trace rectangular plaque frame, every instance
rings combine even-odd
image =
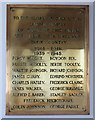
[[[66,116],[60,115],[62,116],[56,116],[56,118],[61,118],[65,119],[69,117],[69,119],[78,119],[76,118],[85,119],[89,119],[94,120],[95,112],[94,103],[93,103],[95,100],[94,90],[95,91],[93,88],[94,88],[93,86],[95,82],[93,79],[93,68],[92,70],[93,66],[93,55],[95,54],[91,54],[93,53],[93,50],[91,48],[93,48],[93,40],[94,42],[92,35],[93,37],[93,34],[94,28],[91,34],[91,30],[90,33],[90,41],[89,39],[90,44],[90,106],[91,104],[90,109],[90,115],[80,115],[82,116],[75,115],[77,116],[73,115]],[[3,114],[0,114],[1,115],[0,117],[6,119],[4,118],[8,119],[8,116],[6,116],[4,110],[5,112],[5,106],[4,108],[5,104],[5,91],[6,90],[2,91],[2,104],[0,100],[0,102],[2,105],[2,111],[1,113]],[[2,42],[1,46],[2,44],[4,48],[5,47],[7,46],[4,44],[6,40],[4,35],[6,34],[6,29],[2,27],[1,34],[3,30],[3,35],[1,36],[2,38]],[[4,3],[3,1],[0,5],[2,8],[0,8],[2,10],[3,10],[4,13],[6,13],[6,8],[7,2]],[[90,13],[93,13],[93,7],[92,7],[94,3],[80,3],[83,5],[85,4],[90,6]],[[89,19],[90,21],[90,29],[89,27],[90,31],[92,27],[93,29],[93,21],[92,17],[93,19],[93,14],[92,14]],[[53,116],[34,116],[34,118],[48,118],[46,117],[50,118],[52,117],[53,119]],[[4,74],[5,76],[5,69],[6,68],[2,67],[1,72],[3,71],[4,76],[3,74],[2,79],[4,78],[5,80]],[[3,51],[3,48],[2,49],[3,56],[1,57],[3,61],[5,58],[5,53],[7,52]],[[2,13],[2,22],[5,23],[6,23],[6,20],[4,16],[3,15]],[[27,119],[28,118],[33,118],[33,116],[23,116]],[[2,87],[1,87],[2,89],[5,85],[5,82],[0,81],[2,82]],[[77,3],[68,3],[71,4],[76,4],[77,6]],[[15,116],[15,118],[19,118],[19,116]],[[13,116],[10,116],[10,118],[13,118]],[[95,56],[94,55],[94,60],[95,60]],[[22,116],[21,116],[22,118],[24,117]],[[3,65],[5,66],[4,63]],[[91,99],[93,98],[94,100]],[[66,4],[68,4],[67,2]],[[0,23],[1,25],[1,21]],[[91,92],[92,91],[94,92]]]
[[[74,114],[89,114],[89,64],[88,66],[89,57],[88,52],[89,54],[89,46],[88,42],[89,36],[89,30],[88,26],[89,20],[88,22],[89,12],[89,7],[87,6],[71,6],[65,5],[67,6],[57,5],[8,5],[7,14],[8,18],[7,27],[7,63],[6,80],[7,86],[6,93],[6,97],[8,101],[8,103],[6,103],[6,114],[9,115],[37,115],[54,115],[56,114],[56,110],[58,110],[57,114],[64,115],[69,114],[67,115]],[[79,18],[83,16],[83,20],[82,21],[84,21],[83,24],[80,19],[78,22],[81,22],[82,26],[77,28],[80,32],[80,36],[79,40],[78,38],[72,39],[74,38],[68,38],[67,41],[67,45],[64,45],[64,49],[62,48],[63,55],[64,54],[63,50],[69,50],[70,48],[70,52],[72,49],[72,53],[73,55],[74,53],[76,58],[76,54],[82,54],[84,55],[84,57],[80,59],[80,64],[82,64],[81,66],[85,66],[83,68],[83,76],[84,76],[83,80],[84,86],[83,84],[84,94],[84,100],[86,104],[82,106],[80,105],[81,107],[78,111],[76,110],[61,110],[56,108],[52,110],[53,109],[47,108],[43,109],[36,109],[33,111],[28,111],[27,107],[26,110],[27,108],[26,114],[23,109],[19,111],[14,111],[14,106],[20,106],[18,105],[17,105],[20,101],[19,102],[20,98],[18,98],[14,97],[13,99],[14,99],[13,103],[12,103],[11,99],[12,99],[11,93],[11,89],[14,87],[10,84],[12,84],[11,80],[12,81],[11,77],[16,73],[12,72],[11,73],[12,69],[16,69],[20,67],[12,67],[11,64],[17,61],[11,61],[12,57],[15,56],[15,55],[18,56],[20,55],[16,53],[16,51],[12,52],[15,48],[13,47],[17,46],[20,46],[15,49],[22,49],[20,52],[24,51],[24,49],[32,49],[29,47],[31,43],[26,41],[27,40],[28,40],[28,36],[25,38],[27,39],[22,38],[19,39],[18,37],[16,38],[12,36],[17,33],[13,32],[11,32],[17,30],[15,27],[19,25],[15,23],[15,21],[12,22],[13,17],[18,15],[18,14],[21,10],[26,12],[26,15],[23,11],[23,16],[27,15],[27,12],[30,19],[31,16],[36,16],[38,15],[36,11],[39,9],[39,13],[41,11],[41,16],[45,15],[43,14],[47,14],[49,14],[44,17],[50,16],[45,19],[49,19],[49,17],[52,16],[54,20],[47,20],[47,24],[52,23],[50,22],[55,23],[55,17],[59,15],[53,14],[57,12],[57,11],[61,12],[60,9],[63,11],[65,11],[64,16],[66,16],[66,19],[67,19],[69,15],[72,18],[74,16],[73,13],[76,12],[76,18]],[[37,106],[37,105],[41,106],[41,104],[39,103],[26,103],[26,106],[33,106],[33,104]],[[70,29],[75,29],[76,27],[75,28],[67,24],[70,22],[67,20],[64,20],[68,26],[68,27],[65,28],[66,30],[69,26]],[[72,104],[76,104],[76,99],[79,104],[80,104],[78,98],[76,97],[77,98],[72,98],[75,103]],[[80,53],[74,52],[77,48],[77,50],[79,50],[83,49],[84,51]],[[38,26],[38,28],[34,26],[32,29],[38,30],[39,27],[41,30],[44,29]],[[70,15],[68,11],[69,9],[72,10],[72,15]],[[34,20],[34,23],[37,22],[39,23],[43,21],[45,22],[44,20],[38,21]],[[42,105],[46,105],[48,107],[47,104],[49,104],[47,101],[46,103],[42,103]],[[61,107],[62,103],[61,104],[57,103],[53,106],[57,106],[57,104]],[[56,36],[61,34],[59,32],[55,32]],[[77,22],[75,21],[74,23],[72,19],[71,23],[71,24],[75,24]],[[37,40],[43,39],[47,40],[48,39],[43,37]],[[17,40],[19,41],[22,40],[24,41],[17,43],[15,42]],[[10,107],[9,103],[14,105],[13,106],[13,108]],[[71,54],[67,52],[67,58]],[[14,91],[13,91],[13,95],[14,93],[15,92],[17,93],[21,91]],[[66,106],[70,103],[65,104],[67,103],[65,103],[62,105]],[[50,27],[46,26],[47,28],[52,29],[51,25]],[[23,27],[25,28],[30,27],[31,29],[31,24],[30,26]],[[27,46],[23,44],[23,42],[26,42]],[[48,34],[50,33],[45,33],[43,30],[43,34]],[[46,13],[44,11],[42,14],[42,11],[40,10],[42,10],[46,11]],[[34,99],[38,99],[40,98],[34,97]],[[34,13],[31,14],[32,11],[36,12],[33,14]],[[61,20],[57,21],[62,23],[62,21]],[[30,34],[35,34],[35,32],[33,33],[30,32]],[[63,33],[69,35],[68,33],[62,32]],[[45,46],[45,43],[43,43],[42,46]],[[23,107],[23,103],[24,102],[20,103]],[[64,17],[62,15],[61,13],[60,17]],[[24,20],[19,20],[21,21],[19,22],[23,22]],[[15,82],[16,78],[12,80]],[[54,97],[53,99],[59,99],[55,97]],[[18,103],[15,103],[16,99],[18,102]],[[51,107],[53,103],[50,103],[50,105]],[[81,11],[81,9],[85,10],[86,11]],[[53,12],[54,13],[50,14],[52,10]],[[27,34],[26,35],[29,33],[27,32],[23,34]],[[30,99],[31,97],[30,98],[26,97],[26,99]],[[36,40],[35,38],[29,38]],[[68,41],[71,40],[71,41],[69,44]],[[26,53],[30,55],[33,53],[29,54],[28,52]],[[66,94],[69,94],[69,92],[66,92]],[[60,99],[66,99],[64,97]],[[71,93],[75,92],[76,91],[72,91]],[[48,96],[47,94],[46,98],[49,99],[47,96]],[[27,22],[27,24],[30,24],[30,21],[29,23]],[[48,38],[51,40],[52,40],[52,38]],[[62,40],[62,38],[60,38],[58,39]],[[82,38],[84,40],[81,42]],[[82,62],[86,64],[83,65]],[[50,78],[46,80],[49,81]],[[79,13],[79,12],[83,12],[84,13]],[[57,40],[58,38],[57,39],[55,38],[54,40]],[[48,50],[45,47],[46,51]],[[72,68],[75,69],[76,69],[76,67]],[[28,74],[30,73],[25,74],[26,76]],[[42,34],[40,33],[38,32],[38,34]],[[56,61],[56,63],[58,62],[60,61]],[[23,65],[21,68],[23,69]],[[23,92],[27,92],[29,91],[25,91]],[[78,93],[82,93],[81,91]],[[25,22],[28,21],[27,19]],[[78,23],[75,25],[77,26]],[[52,73],[47,72],[50,74]],[[41,74],[44,75],[45,73]],[[37,110],[38,112],[34,111]],[[48,13],[47,13],[47,9],[48,11]],[[22,28],[22,26],[19,27]],[[19,31],[18,34],[20,34]],[[52,34],[54,34],[53,31]],[[73,32],[72,36],[74,34]],[[55,47],[57,47],[56,44]],[[23,53],[24,55],[26,54],[24,53]],[[71,61],[70,61],[71,63],[73,62]],[[15,74],[19,74],[20,73],[18,73]],[[24,73],[22,73],[20,74],[24,74]],[[19,77],[17,80],[19,79],[20,81]],[[47,84],[47,85],[51,86],[48,84]],[[17,87],[19,87],[18,84]],[[22,100],[23,98],[23,97],[21,98]],[[29,12],[30,9],[30,14]],[[14,28],[13,26],[14,23]],[[83,28],[83,33],[82,31]],[[21,52],[20,54],[21,57]],[[11,58],[10,60],[8,59]],[[73,67],[68,67],[71,68]],[[30,69],[29,67],[28,70]],[[53,91],[56,92],[58,91]],[[54,12],[53,10],[54,8]],[[13,41],[14,39],[14,43]],[[76,45],[77,43],[77,47]],[[83,62],[82,60],[83,58]]]

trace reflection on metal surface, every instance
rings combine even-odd
[[[6,86],[6,115],[25,115],[60,114],[64,115],[67,114],[89,114],[89,84],[88,80],[89,76],[88,55],[89,48],[88,41],[88,16],[89,6],[81,6],[47,5],[8,5],[7,8],[7,50],[6,81],[7,85]]]

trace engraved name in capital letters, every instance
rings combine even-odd
[[[88,47],[84,47],[88,45],[88,35],[86,39],[88,28],[87,26],[88,22],[88,6],[60,6],[56,5],[56,6],[51,5],[45,6],[37,5],[39,6],[32,5],[26,6],[28,5],[8,5],[8,19],[7,21],[8,27],[7,54],[7,70],[6,74],[7,78],[6,77],[7,84],[6,95],[7,99],[6,106],[6,115],[38,115],[45,114],[43,115],[50,114],[62,114],[60,115],[67,114],[89,114],[89,110],[88,87],[88,66],[87,68],[88,62]]]

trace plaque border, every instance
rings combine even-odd
[[[89,22],[90,20],[89,29],[89,44],[90,48],[89,55],[90,55],[89,57],[90,65],[89,63],[90,73],[90,105],[90,115],[58,115],[53,115],[35,116],[9,116],[5,115],[5,87],[4,89],[6,82],[5,83],[6,64],[5,66],[6,60],[6,28],[6,5],[9,4],[21,4],[21,1],[17,0],[13,0],[15,1],[13,2],[9,0],[4,0],[6,1],[1,0],[0,3],[0,27],[1,25],[0,30],[0,59],[1,57],[0,62],[0,89],[1,93],[0,106],[0,119],[4,120],[17,119],[22,119],[24,120],[36,118],[34,119],[39,120],[37,119],[42,120],[42,118],[46,120],[52,118],[50,119],[55,119],[72,120],[80,120],[78,119],[85,120],[95,120],[95,106],[94,108],[95,102],[95,79],[94,81],[95,75],[95,67],[94,69],[95,63],[95,48],[94,50],[95,44],[95,33],[94,35],[95,27],[95,3],[94,1],[90,2],[89,1],[79,2],[81,1],[76,2],[70,1],[69,3],[65,1],[53,2],[49,1],[49,3],[47,0],[46,4],[50,4],[54,3],[57,4],[61,4],[72,5],[70,4],[79,5],[89,5],[90,9],[89,14],[90,12]],[[34,4],[34,3],[38,4],[40,4],[40,2],[37,3],[38,2],[37,1],[33,3],[34,2],[23,0],[23,3],[26,4],[28,2],[28,4]],[[45,1],[41,1],[44,2],[41,4],[45,3]]]
[[[72,114],[68,109],[67,113],[65,110],[64,112],[59,110],[58,112],[57,110],[57,114],[55,110],[53,113],[53,111],[51,112],[47,111],[47,110],[42,112],[42,114],[40,111],[36,113],[34,112],[35,113],[31,113],[31,111],[24,113],[22,112],[24,111],[19,112],[21,111],[13,112],[15,111],[10,111],[8,107],[9,107],[9,101],[8,96],[9,98],[9,94],[10,93],[6,94],[6,115],[86,115],[90,114],[89,111],[90,113],[89,107],[90,109],[89,105],[90,107],[89,102],[89,73],[88,75],[89,71],[89,24],[88,26],[89,22],[89,6],[87,5],[54,5],[56,4],[49,5],[43,4],[45,5],[39,4],[41,5],[32,4],[34,5],[28,4],[8,4],[7,7],[7,29],[6,27],[7,31],[7,36],[6,40],[7,42],[6,46],[7,48],[5,49],[8,49],[9,45],[8,46],[8,42],[10,35],[9,37],[10,30],[9,32],[10,22],[10,16],[8,16],[8,12],[9,12],[11,7],[14,8],[31,8],[31,7],[35,9],[38,8],[49,8],[47,9],[54,8],[84,8],[82,7],[86,8],[85,25],[84,31],[86,28],[85,40],[84,38],[85,44],[85,49],[83,50],[88,51],[83,53],[85,53],[84,56],[84,57],[86,61],[85,65],[86,67],[85,73],[87,73],[84,78],[86,80],[84,81],[88,83],[86,84],[87,90],[87,103],[88,103],[86,107],[87,111],[85,113],[84,111],[82,112],[73,110]],[[5,90],[9,92],[9,88],[8,83],[9,83],[7,77],[6,78],[6,87],[7,89]],[[6,54],[6,64],[7,62],[6,67],[6,77],[7,75],[7,70],[8,54]]]

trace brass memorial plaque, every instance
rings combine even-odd
[[[7,46],[6,53],[7,51],[6,74],[6,115],[66,115],[85,115],[89,114],[89,6],[85,5],[28,5],[9,4],[7,7]]]

